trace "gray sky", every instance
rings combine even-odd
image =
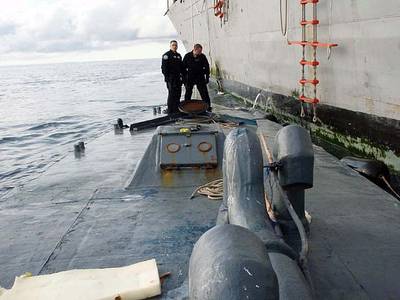
[[[2,12],[0,16],[0,64],[16,64],[98,60],[160,57],[161,53],[168,47],[168,40],[172,37],[176,37],[176,32],[168,18],[162,16],[166,10],[166,0],[0,0],[0,5]]]

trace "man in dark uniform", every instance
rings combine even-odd
[[[186,91],[185,96],[185,100],[191,100],[194,85],[196,85],[202,99],[204,101],[208,104],[209,108],[208,110],[211,111],[211,107],[210,98],[208,92],[207,85],[209,82],[210,73],[210,69],[208,61],[206,57],[202,52],[202,47],[200,44],[196,44],[191,52],[187,53],[183,59],[184,75],[184,79]]]
[[[182,59],[181,55],[177,52],[178,46],[177,41],[173,40],[170,43],[170,50],[163,55],[161,68],[163,73],[168,90],[168,98],[167,102],[168,110],[168,114],[171,114],[179,112],[178,106],[179,106],[182,90],[183,70]]]

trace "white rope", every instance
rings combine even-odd
[[[280,20],[281,32],[284,37],[287,35],[288,31],[288,0],[284,0],[285,1],[285,10],[284,15],[285,19],[283,22],[283,19],[282,10],[283,12],[282,3],[283,0],[278,0],[280,1]]]
[[[192,194],[190,198],[191,199],[193,199],[196,195],[197,194],[207,196],[209,199],[214,200],[222,200],[223,198],[223,179],[219,179],[212,181],[197,188],[196,189]]]
[[[254,101],[253,106],[252,108],[255,109],[257,105],[261,108],[262,108],[261,104],[262,103],[258,104],[257,103],[260,98],[263,98],[265,100],[264,109],[266,112],[268,109],[272,109],[272,102],[271,104],[272,98],[270,100],[270,97],[266,97],[263,93],[263,90],[260,90],[256,97]]]
[[[328,43],[331,43],[331,29],[332,23],[333,5],[333,0],[330,0],[330,11],[328,23],[328,35],[329,35],[328,39]],[[330,60],[332,52],[331,49],[332,51],[331,47],[327,47],[327,60]]]
[[[192,29],[191,27],[192,31],[192,44],[193,44],[195,40],[194,35],[194,13],[193,6],[194,8],[193,0],[191,0],[191,25]]]
[[[394,189],[390,184],[388,180],[384,177],[386,176],[381,176],[381,178],[393,194],[400,200],[400,196]]]

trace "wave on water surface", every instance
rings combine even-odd
[[[75,142],[83,140],[87,142],[112,129],[112,125],[120,116],[127,124],[131,120],[144,120],[152,117],[152,106],[165,103],[166,92],[158,60],[156,60],[141,60],[85,63],[70,63],[49,65],[15,66],[0,67],[0,78],[2,110],[0,114],[0,198],[14,188],[33,180],[49,167],[71,151]]]

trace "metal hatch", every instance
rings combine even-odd
[[[198,168],[216,168],[218,164],[216,138],[217,131],[211,131],[206,128],[203,129],[200,125],[196,125],[192,126],[165,126],[160,131],[160,167],[163,169]]]

